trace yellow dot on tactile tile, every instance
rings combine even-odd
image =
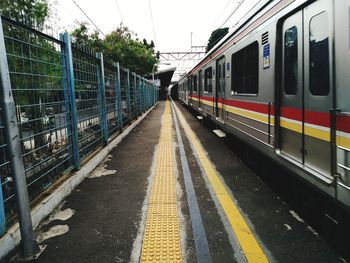
[[[149,262],[182,262],[179,229],[178,215],[176,203],[176,180],[174,170],[174,149],[172,129],[172,120],[169,102],[167,101],[162,119],[162,124],[158,150],[156,158],[156,173],[151,188],[150,202],[148,206],[148,212],[146,222],[144,238],[142,248],[141,260],[146,263]]]

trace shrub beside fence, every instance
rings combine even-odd
[[[80,169],[80,163],[86,158],[120,133],[122,129],[155,104],[158,99],[158,88],[144,78],[103,57],[102,53],[95,54],[86,48],[79,47],[71,44],[68,33],[62,34],[59,40],[5,18],[1,17],[3,33],[0,37],[4,39],[7,54],[0,54],[0,56],[6,56],[16,112],[29,198],[32,201],[61,177],[74,169]],[[7,154],[3,120],[3,112],[0,107],[0,174],[2,194],[0,192],[0,233],[4,233],[6,220],[14,214],[16,207],[12,174]]]

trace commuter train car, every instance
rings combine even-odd
[[[314,1],[302,0],[276,0],[260,3],[185,76],[179,82],[179,99],[184,103],[203,116],[211,119],[222,129],[246,142],[309,182],[348,208],[350,208],[350,37],[350,0],[318,0]]]

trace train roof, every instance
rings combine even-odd
[[[180,78],[177,83],[178,83],[192,73],[209,58],[213,57],[213,54],[226,44],[232,37],[238,33],[245,27],[257,20],[263,12],[272,8],[279,3],[286,0],[261,0],[242,17],[234,26],[230,28],[229,32],[203,57],[191,70]]]

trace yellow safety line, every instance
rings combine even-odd
[[[159,146],[156,158],[156,173],[152,184],[150,200],[148,206],[147,216],[144,237],[142,245],[141,262],[182,262],[182,258],[180,242],[179,224],[176,200],[176,184],[173,163],[172,121],[169,101],[166,101],[165,108],[162,119],[162,125],[160,135]]]
[[[209,159],[197,137],[190,127],[180,111],[175,105],[176,111],[182,126],[194,149],[209,181],[230,224],[232,229],[233,230],[245,257],[248,262],[269,262],[267,258],[253,234],[240,212],[237,206],[228,193],[223,183],[220,179],[213,165]]]

